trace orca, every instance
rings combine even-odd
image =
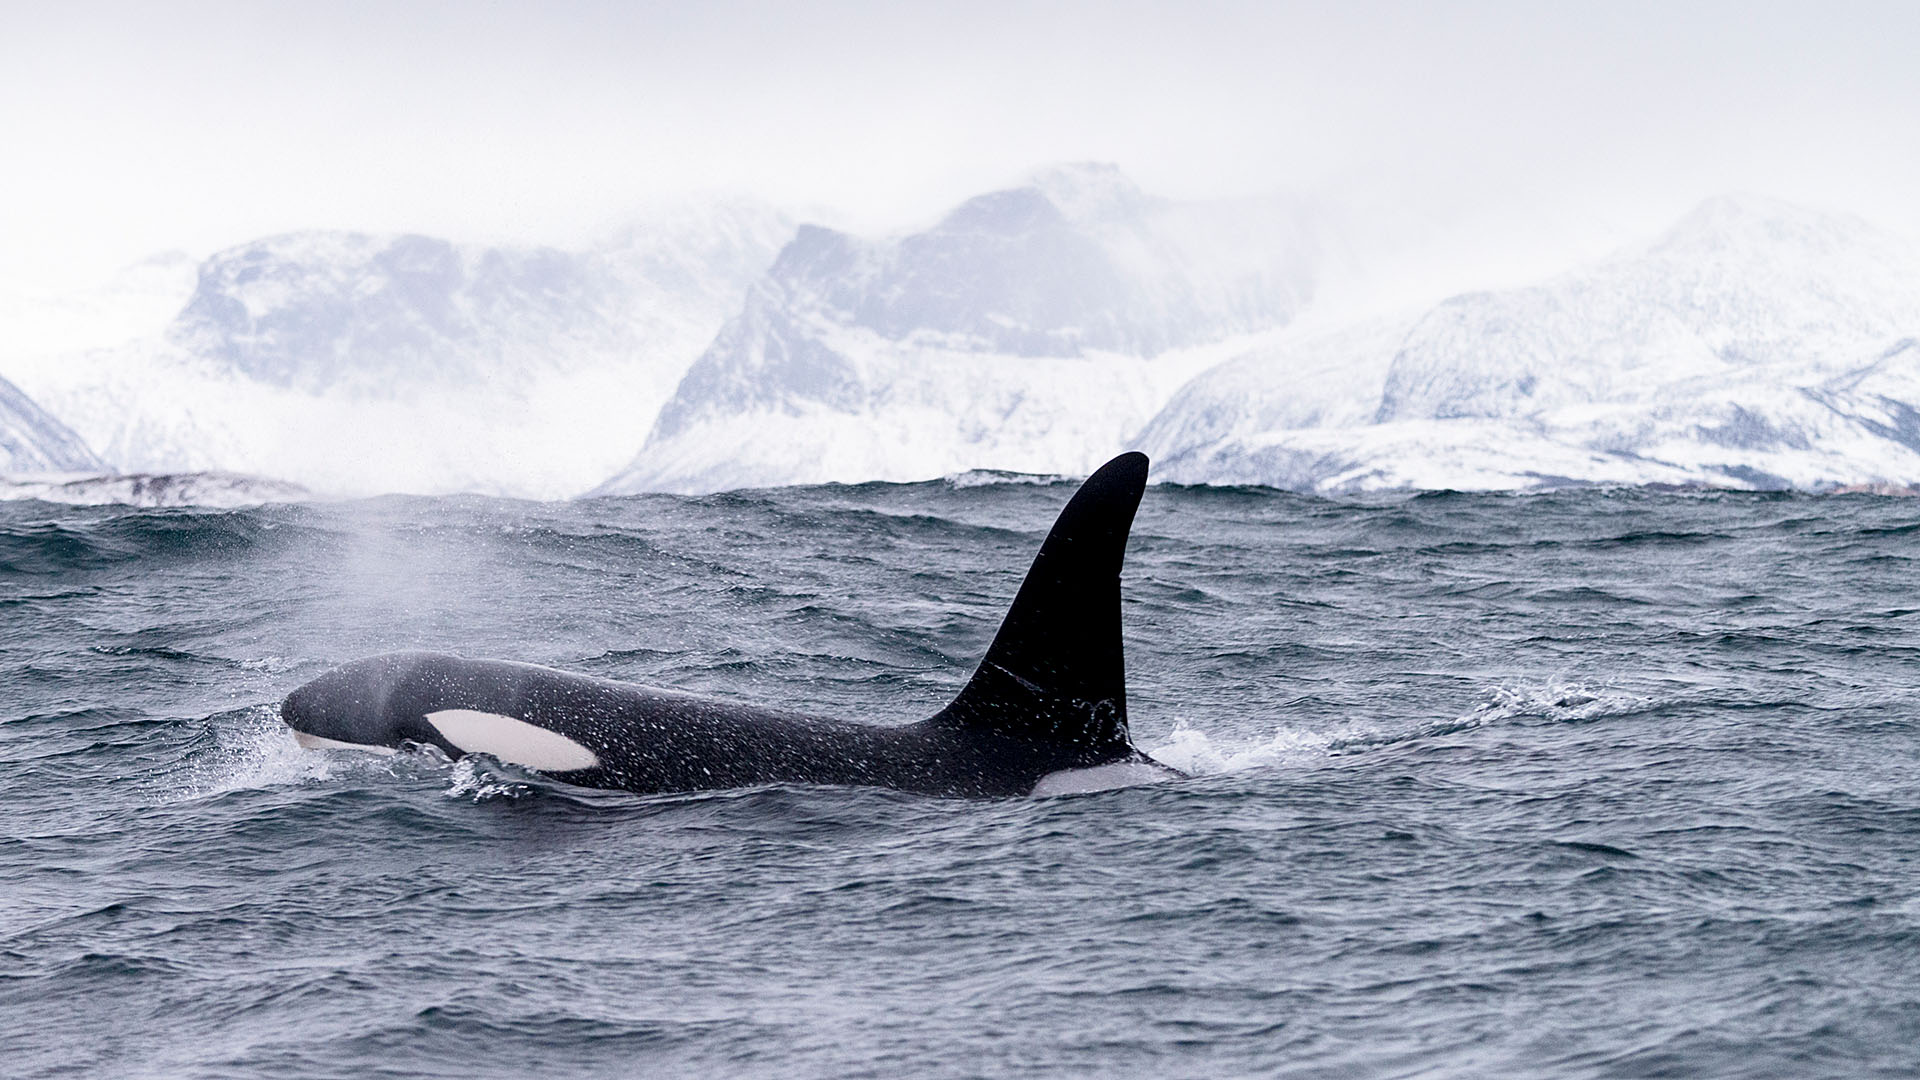
[[[1145,455],[1127,452],[1104,465],[1084,482],[1058,517],[973,677],[950,704],[930,718],[897,726],[854,722],[727,702],[514,662],[465,659],[440,652],[400,652],[359,660],[332,670],[287,694],[280,714],[302,746],[393,751],[414,744],[433,745],[453,757],[480,753],[581,786],[661,793],[780,784],[875,786],[939,796],[992,797],[1097,790],[1183,775],[1136,749],[1129,736],[1121,629],[1120,576],[1124,550],[1149,470]]]

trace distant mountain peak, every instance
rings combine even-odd
[[[847,272],[862,253],[861,242],[848,234],[829,227],[812,224],[800,224],[791,239],[780,249],[767,275],[775,281],[825,280]]]
[[[1729,193],[1706,199],[1674,223],[1649,249],[1654,254],[1714,251],[1765,251],[1777,257],[1802,252],[1828,252],[1851,245],[1873,243],[1884,238],[1871,224],[1850,215],[1832,213],[1768,196],[1746,193]]]
[[[1084,226],[1138,219],[1167,204],[1163,200],[1146,194],[1114,164],[1086,162],[1055,165],[1034,173],[1020,186],[988,192],[965,200],[941,219],[935,231],[1015,236],[1058,226]]]
[[[1161,201],[1145,193],[1113,163],[1077,162],[1051,166],[1036,173],[1029,179],[1028,186],[1042,194],[1068,219],[1078,221],[1096,221],[1133,216],[1151,208]]]
[[[948,213],[935,228],[942,232],[975,233],[1005,236],[1020,236],[1037,230],[1066,224],[1067,218],[1053,201],[1037,188],[1015,188],[976,196],[967,200]]]

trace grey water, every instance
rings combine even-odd
[[[581,790],[491,763],[298,750],[274,716],[280,695],[339,661],[403,646],[516,659],[752,702],[894,724],[935,712],[969,675],[1070,485],[944,482],[546,503],[404,498],[231,510],[0,504],[0,1072],[17,1077],[1023,1076],[1550,1077],[1913,1076],[1920,1059],[1920,501],[1865,497],[1588,490],[1522,497],[1448,494],[1328,501],[1257,489],[1149,488],[1128,550],[1125,620],[1135,740],[1192,779],[1048,799],[942,800],[878,790],[778,787],[660,798]]]

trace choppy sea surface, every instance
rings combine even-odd
[[[280,695],[337,662],[403,646],[518,659],[747,701],[896,724],[935,712],[970,673],[1070,485],[942,482],[542,504],[460,497],[210,510],[0,504],[0,1071],[15,1077],[676,1076],[1907,1077],[1920,1063],[1920,500],[1591,491],[1521,497],[1445,494],[1334,502],[1257,489],[1149,488],[1128,554],[1125,615],[1135,739],[1193,779],[1059,798],[955,802],[878,790],[779,787],[661,798],[579,790],[492,764],[298,750],[273,713]]]

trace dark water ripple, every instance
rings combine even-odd
[[[0,1039],[8,1076],[240,1077],[626,1075],[989,1076],[1913,1076],[1920,1060],[1920,504],[1894,499],[1589,491],[1530,497],[1442,494],[1342,504],[1259,490],[1154,488],[1143,507],[1127,571],[1132,712],[1142,744],[1200,775],[1183,783],[1048,800],[954,803],[868,790],[766,789],[659,798],[580,791],[495,766],[299,752],[269,707],[288,688],[341,660],[403,646],[507,657],[883,723],[916,718],[942,705],[985,645],[1066,487],[924,484],[535,504],[469,498],[211,511],[0,505],[0,800]]]

